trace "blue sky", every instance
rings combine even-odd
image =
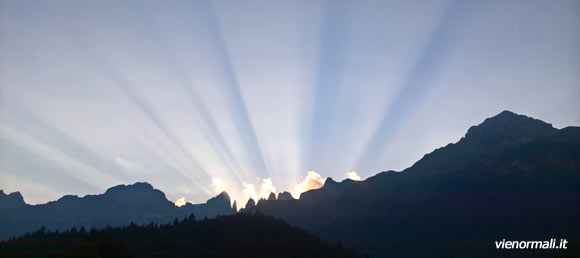
[[[225,189],[236,199],[244,202],[243,183],[258,185],[267,177],[279,191],[291,190],[311,169],[326,177],[344,180],[346,172],[355,170],[363,179],[385,170],[403,170],[426,153],[461,138],[468,128],[506,109],[550,122],[557,128],[580,124],[580,4],[576,1],[269,1],[34,1],[0,0],[0,190],[22,192],[27,202],[42,203],[67,194],[94,194],[114,185],[145,181],[164,191],[171,201],[183,196],[191,202],[202,202],[219,192],[212,179],[222,179]]]

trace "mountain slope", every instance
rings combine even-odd
[[[348,180],[338,183],[329,178],[323,188],[304,193],[298,200],[264,202],[249,210],[259,209],[263,213],[284,219],[319,235],[325,240],[338,241],[376,257],[417,257],[421,256],[438,257],[458,257],[535,256],[544,257],[552,252],[547,250],[521,250],[515,251],[495,250],[494,241],[505,239],[518,240],[541,240],[553,238],[566,238],[570,241],[580,239],[580,127],[570,127],[559,130],[542,121],[505,111],[494,117],[487,119],[480,125],[472,127],[460,141],[446,146],[426,155],[411,167],[401,172],[389,171],[380,173],[362,182]]]
[[[80,197],[71,195],[64,196],[58,200],[44,204],[36,205],[21,204],[11,209],[7,209],[0,213],[0,239],[21,235],[27,232],[33,231],[43,226],[50,230],[62,230],[77,226],[102,228],[108,225],[113,226],[120,226],[127,225],[131,222],[139,224],[152,222],[157,223],[165,223],[170,222],[177,218],[183,218],[193,213],[200,218],[231,214],[236,212],[231,207],[229,196],[224,192],[202,204],[193,205],[189,203],[182,207],[176,207],[171,201],[167,200],[164,193],[154,188],[149,183],[136,183],[132,185],[121,185],[110,188],[103,194]]]

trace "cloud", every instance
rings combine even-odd
[[[218,191],[223,191],[225,189],[225,185],[224,181],[220,178],[215,177],[213,178],[212,179],[213,184]]]
[[[185,197],[184,197],[177,199],[175,202],[175,206],[180,207],[185,205],[186,204]]]
[[[263,182],[260,188],[260,197],[266,199],[267,199],[270,194],[271,193],[275,193],[276,191],[276,187],[273,186],[272,181],[270,178],[263,179]]]
[[[243,187],[243,191],[244,195],[248,198],[251,198],[255,200],[258,200],[258,197],[255,186],[252,184],[248,184],[244,182],[242,182]]]
[[[357,181],[360,181],[361,179],[359,175],[358,175],[356,171],[351,171],[346,173],[348,178],[349,179]]]
[[[135,161],[131,161],[118,156],[115,156],[114,159],[115,163],[121,167],[127,170],[141,170],[143,167],[141,163]]]
[[[266,179],[262,179],[262,184],[260,185],[259,192],[257,191],[256,186],[252,184],[248,184],[244,182],[242,183],[243,187],[243,192],[246,197],[247,198],[251,198],[255,200],[259,200],[261,198],[267,199],[271,192],[272,193],[276,193],[277,188],[273,185],[271,178],[264,178]]]
[[[304,181],[299,184],[296,185],[293,192],[292,193],[293,197],[297,199],[300,197],[301,193],[311,190],[321,188],[324,184],[326,180],[326,178],[322,178],[317,172],[313,171],[309,171]]]

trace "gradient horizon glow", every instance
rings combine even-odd
[[[7,192],[20,191],[28,203],[43,203],[67,194],[97,194],[114,185],[146,181],[164,192],[172,202],[180,198],[200,204],[225,189],[242,207],[252,191],[243,188],[252,184],[258,197],[260,185],[271,179],[269,189],[291,192],[309,182],[308,170],[322,175],[311,181],[317,185],[329,176],[339,181],[348,177],[365,179],[383,170],[403,170],[434,149],[459,140],[468,128],[506,109],[540,119],[558,128],[580,124],[580,1],[443,1],[299,1],[58,1],[0,0],[0,188]]]

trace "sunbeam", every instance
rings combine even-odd
[[[253,164],[254,173],[268,177],[268,171],[264,162],[262,152],[259,147],[253,127],[249,118],[239,86],[229,52],[225,44],[219,23],[217,19],[212,0],[199,1],[199,7],[206,16],[204,17],[209,30],[212,36],[215,54],[216,58],[221,66],[224,78],[226,82],[228,99],[230,104],[230,111],[235,121],[235,125],[245,148],[246,152],[245,154],[250,156]]]
[[[171,30],[160,28],[161,24],[154,23],[155,17],[151,10],[144,10],[149,18],[144,20],[151,20],[151,23],[144,24],[144,28],[148,28],[155,33],[150,35],[159,35],[155,38],[151,38],[151,42],[158,43],[156,47],[162,51],[165,58],[159,58],[166,69],[174,74],[175,81],[178,81],[182,88],[190,99],[195,111],[200,115],[201,119],[200,125],[203,126],[204,131],[207,136],[206,139],[212,142],[212,146],[221,158],[227,165],[229,171],[234,171],[238,181],[242,181],[242,177],[249,178],[248,172],[243,170],[242,167],[226,142],[208,108],[201,97],[193,82],[182,65],[178,63],[175,57],[179,55],[174,50],[174,49],[166,39],[171,37],[165,32]],[[176,6],[172,8],[178,8]]]
[[[441,60],[445,53],[446,49],[450,47],[452,40],[452,33],[458,31],[456,27],[461,25],[459,21],[458,16],[465,10],[461,10],[458,2],[451,2],[443,14],[440,22],[430,39],[418,60],[410,71],[385,111],[380,123],[358,161],[355,167],[367,170],[384,154],[384,150],[388,147],[390,140],[395,137],[401,125],[403,125],[408,117],[412,116],[414,111],[420,104],[426,94],[431,90],[431,86],[435,81],[441,66]]]
[[[278,1],[252,0],[243,2],[218,0],[122,1],[65,1],[37,2],[2,0],[0,6],[0,190],[22,191],[28,202],[41,203],[61,194],[98,192],[115,184],[148,181],[167,194],[168,199],[201,203],[225,190],[241,206],[250,198],[266,198],[287,190],[296,197],[305,191],[322,187],[326,178],[358,180],[368,178],[380,171],[404,169],[426,153],[462,137],[469,126],[506,108],[553,122],[556,127],[579,123],[580,116],[560,110],[579,110],[580,59],[577,3],[550,4],[532,1],[523,5],[498,1],[388,1],[310,0]]]
[[[327,137],[332,129],[334,116],[340,115],[336,113],[338,103],[338,99],[341,89],[341,75],[345,65],[342,57],[349,39],[345,34],[348,27],[349,17],[348,12],[350,3],[347,1],[325,1],[323,20],[319,50],[318,65],[318,73],[316,77],[316,84],[312,106],[313,106],[313,111],[305,116],[304,126],[307,139],[307,148],[302,153],[305,157],[306,165],[311,164],[316,160],[325,158],[326,150],[328,148]]]

